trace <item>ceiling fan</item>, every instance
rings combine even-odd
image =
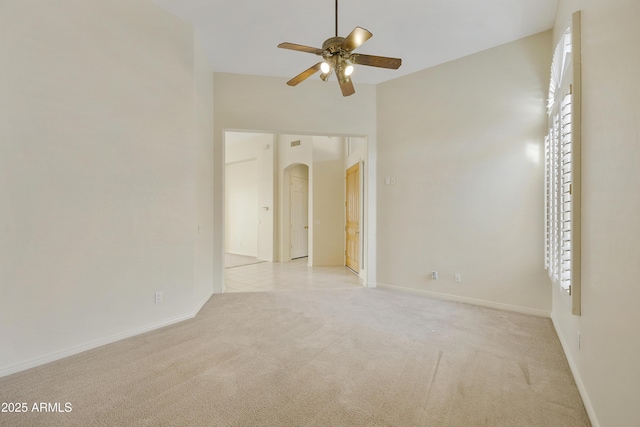
[[[397,69],[401,66],[402,60],[398,58],[394,58],[353,53],[352,52],[373,36],[371,32],[358,26],[345,38],[338,36],[338,0],[335,0],[335,36],[324,41],[321,49],[287,42],[279,44],[277,48],[282,48],[315,54],[323,57],[323,61],[319,62],[296,76],[286,83],[290,86],[295,86],[317,72],[322,71],[320,78],[326,82],[334,71],[335,71],[343,96],[350,96],[356,92],[350,77],[354,70],[353,65],[362,65],[392,69]]]

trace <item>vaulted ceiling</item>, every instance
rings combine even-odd
[[[339,0],[339,35],[345,37],[356,25],[367,29],[375,35],[355,52],[360,53],[401,58],[404,62],[399,70],[389,70],[357,65],[353,78],[359,83],[378,83],[459,58],[553,28],[558,0]],[[156,4],[193,25],[203,45],[213,71],[254,75],[292,77],[318,61],[316,55],[276,48],[280,42],[290,42],[320,48],[324,40],[335,35],[335,0],[151,0]]]

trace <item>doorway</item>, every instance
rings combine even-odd
[[[308,179],[298,176],[290,175],[290,218],[291,240],[291,259],[295,259],[308,257],[309,253],[308,249],[309,235],[308,217],[309,211],[308,207],[309,197],[309,190]]]
[[[367,262],[372,245],[367,237],[371,230],[366,226],[375,213],[366,213],[371,200],[367,198],[369,177],[365,165],[368,154],[368,138],[359,136],[327,136],[230,130],[225,132],[223,148],[224,170],[229,166],[231,170],[252,164],[255,168],[251,173],[257,175],[257,199],[254,203],[257,210],[257,256],[251,262],[283,262],[295,260],[296,267],[302,261],[309,268],[324,268],[340,266],[350,273],[354,272],[363,284],[367,282],[371,268]],[[221,216],[234,209],[234,189],[225,185],[226,178],[223,171],[223,196]],[[355,204],[349,207],[351,213],[348,227],[344,204],[347,197],[346,171],[357,164],[351,172],[356,180],[348,185]],[[223,223],[222,243],[223,257],[226,237],[232,238],[239,235]],[[256,218],[251,218],[243,232],[256,228]],[[306,181],[291,178],[293,174],[305,177]],[[234,265],[230,271],[243,267]],[[246,239],[242,246],[247,250]],[[237,173],[243,178],[249,175]],[[236,220],[242,216],[233,215]],[[307,211],[299,209],[306,206]]]
[[[281,211],[282,241],[282,255],[281,260],[285,262],[301,258],[311,258],[310,249],[312,238],[309,225],[311,200],[310,177],[310,167],[306,164],[299,163],[288,166],[283,170],[282,181],[282,207]]]

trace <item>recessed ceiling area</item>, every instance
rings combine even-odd
[[[339,35],[345,37],[356,26],[364,27],[374,36],[358,49],[358,53],[402,58],[402,65],[398,71],[357,65],[354,77],[358,83],[376,84],[456,59],[553,28],[558,0],[386,0],[339,0]],[[290,0],[251,1],[247,0],[151,0],[156,4],[194,26],[214,72],[284,77],[291,78],[318,61],[315,55],[276,48],[280,42],[289,42],[321,48],[324,40],[335,35],[335,0],[302,1]]]

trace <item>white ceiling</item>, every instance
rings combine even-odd
[[[403,63],[399,71],[358,66],[353,76],[355,83],[379,83],[550,29],[554,21],[558,0],[340,0],[339,5],[339,35],[345,37],[356,25],[367,29],[375,35],[355,52],[361,53],[402,58]],[[290,42],[320,48],[324,40],[335,35],[335,0],[151,0],[194,26],[206,52],[213,71],[268,76],[292,77],[319,61],[316,55],[276,48],[280,42]]]

